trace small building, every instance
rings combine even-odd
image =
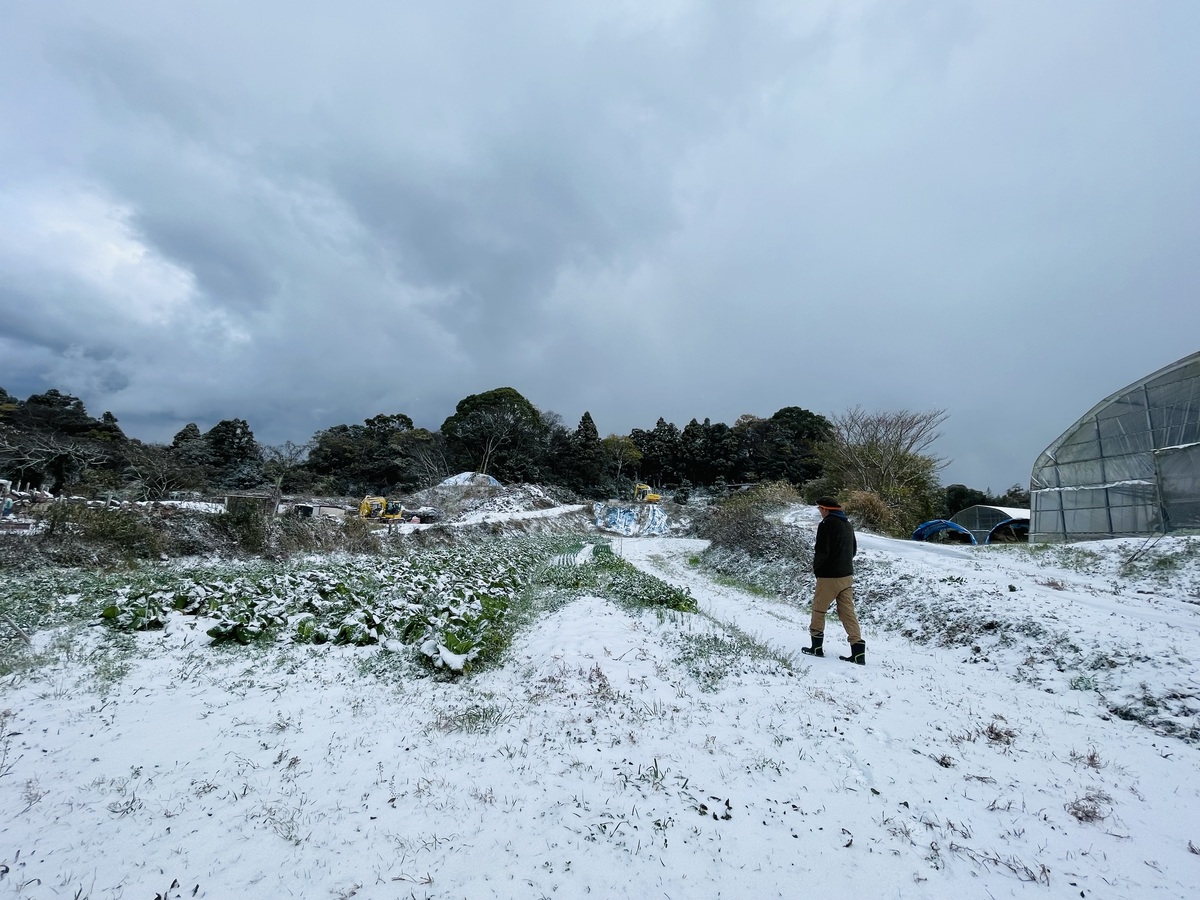
[[[1150,374],[1102,400],[1049,445],[1036,460],[1031,475],[1031,541],[1056,542],[1158,534],[1174,530],[1200,528],[1200,351]]]

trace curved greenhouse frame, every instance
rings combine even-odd
[[[999,523],[990,530],[985,544],[1001,544],[1027,542],[1030,522],[1028,518],[1015,518]]]
[[[968,507],[952,515],[950,521],[969,530],[978,544],[984,544],[988,542],[989,535],[996,526],[1002,523],[1029,518],[1029,510],[981,504]]]
[[[1030,540],[1055,542],[1153,534],[1187,528],[1200,528],[1200,351],[1157,371],[1102,400],[1057,439],[1037,458],[1031,476],[1031,515]]]

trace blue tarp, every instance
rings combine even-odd
[[[595,524],[599,528],[628,536],[643,535],[662,535],[668,532],[668,518],[665,510],[656,505],[612,506],[597,502],[594,505]]]
[[[954,522],[943,519],[937,519],[922,523],[913,531],[912,540],[926,541],[938,533],[945,531],[952,531],[957,535],[961,534],[969,539],[969,543],[976,544],[977,542],[973,534],[966,528]],[[968,543],[968,540],[961,540],[962,543]]]

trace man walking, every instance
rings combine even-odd
[[[853,558],[858,550],[853,527],[836,499],[831,497],[821,497],[816,502],[822,518],[817,530],[814,550],[813,567],[816,583],[810,626],[812,646],[801,648],[803,653],[823,658],[824,623],[830,606],[836,601],[836,611],[850,641],[850,655],[838,657],[842,660],[865,665],[865,643],[862,638],[853,602]]]

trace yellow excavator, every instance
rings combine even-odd
[[[366,496],[360,504],[359,511],[360,517],[378,519],[399,519],[403,517],[403,507],[397,503],[389,503],[385,497],[379,496]]]
[[[662,498],[661,494],[653,492],[650,485],[643,483],[638,483],[634,485],[632,498],[634,502],[645,503],[659,503]]]
[[[440,520],[440,511],[434,507],[422,506],[415,508],[406,508],[397,500],[389,500],[382,496],[366,496],[360,504],[359,514],[361,518],[382,520],[392,522],[403,522],[432,523]]]

